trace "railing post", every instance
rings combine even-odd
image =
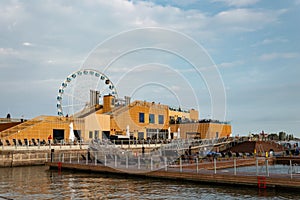
[[[236,158],[234,158],[234,175],[238,174],[237,173],[236,162]]]
[[[266,165],[266,176],[270,177],[269,176],[269,171],[268,164],[268,160],[267,157],[265,161]]]
[[[138,169],[140,169],[140,156],[138,156]]]
[[[153,160],[151,155],[150,160],[150,168],[152,172],[153,169]]]
[[[115,167],[117,167],[117,155],[115,155]]]
[[[180,156],[179,160],[180,168],[180,172],[182,172],[182,160]]]
[[[70,159],[69,163],[72,163],[72,156],[71,158],[72,154],[71,152],[70,154]]]
[[[64,162],[64,153],[62,153],[62,162]]]
[[[93,153],[95,154],[95,162],[94,160],[95,164],[96,166],[97,164],[97,159],[98,155],[97,157],[98,153],[97,152]]]
[[[79,165],[79,154],[77,152],[77,162]]]
[[[165,170],[166,172],[168,167],[167,162],[167,157],[164,157]]]
[[[128,155],[126,153],[126,168],[128,168]]]
[[[86,166],[88,163],[88,152],[86,155]]]
[[[216,158],[214,158],[214,174],[216,174],[217,173],[216,168]]]
[[[107,158],[105,153],[104,158],[104,166],[107,166]]]
[[[258,176],[258,158],[256,156],[256,176]]]
[[[199,161],[197,156],[196,158],[196,172],[198,175],[199,171]]]
[[[292,160],[290,160],[290,174],[291,180],[293,177],[293,171],[292,164]]]

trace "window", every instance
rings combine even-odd
[[[155,122],[155,115],[153,114],[149,114],[149,123],[150,123],[154,124]]]
[[[164,115],[160,115],[158,116],[159,118],[159,124],[164,124]]]
[[[89,131],[89,138],[92,139],[93,137],[93,131]]]
[[[145,123],[145,114],[143,113],[139,113],[139,123]]]
[[[95,130],[95,139],[98,139],[99,137],[99,130]]]
[[[144,139],[144,132],[138,132],[138,140],[140,140]]]

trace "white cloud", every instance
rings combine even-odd
[[[300,56],[300,53],[294,52],[283,53],[279,53],[275,52],[276,53],[272,53],[264,54],[259,57],[261,59],[259,60],[268,61],[278,59],[291,59],[296,58]]]
[[[289,40],[280,38],[268,39],[269,38],[265,39],[262,41],[262,44],[266,45],[267,44],[278,43],[289,42],[287,41]]]
[[[268,38],[264,39],[261,41],[255,43],[251,45],[251,47],[255,47],[263,45],[268,45],[273,44],[284,43],[289,42],[289,40],[284,38]]]
[[[25,46],[33,46],[33,44],[29,42],[23,42],[22,45]]]
[[[222,2],[229,6],[242,7],[246,6],[253,5],[259,2],[261,0],[212,0],[212,2]]]
[[[19,54],[20,53],[16,50],[12,48],[0,48],[0,56],[14,56]]]
[[[28,16],[24,10],[23,4],[17,1],[10,1],[9,3],[2,1],[0,4],[0,24],[4,29],[7,28],[7,30],[14,30],[14,27],[19,24],[20,24],[25,21],[28,17]]]
[[[218,67],[223,68],[229,68],[241,66],[243,63],[244,65],[244,61],[238,60],[239,61],[228,62],[224,62],[217,65]]]
[[[245,30],[255,30],[261,28],[266,24],[274,22],[278,20],[278,15],[280,15],[276,12],[263,10],[247,9],[234,9],[232,10],[222,11],[215,16],[213,20],[219,25],[221,25],[222,28],[226,29]]]
[[[210,37],[224,38],[224,34],[228,34],[231,36],[247,32],[254,32],[260,30],[265,29],[270,26],[275,25],[280,22],[280,16],[287,10],[274,10],[256,9],[236,8],[238,9],[233,9],[221,11],[215,15],[207,19],[208,25],[206,28],[215,34]]]

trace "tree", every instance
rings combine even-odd
[[[288,135],[288,140],[293,140],[294,138],[293,134],[289,134],[291,135]]]
[[[285,132],[281,131],[280,133],[279,131],[279,140],[282,141],[287,139],[287,136]]]
[[[279,140],[279,136],[275,133],[272,133],[268,135],[268,139],[271,140]]]

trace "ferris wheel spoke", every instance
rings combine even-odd
[[[60,89],[57,98],[57,109],[60,116],[64,115],[64,110],[74,112],[81,110],[88,106],[90,102],[90,90],[98,90],[101,96],[107,95],[109,94],[113,95],[117,97],[117,92],[113,84],[108,77],[104,74],[96,70],[92,69],[82,69],[69,75],[63,84],[63,90]],[[68,113],[71,114],[73,113]]]
[[[69,105],[63,105],[62,108],[76,107],[79,106],[84,106],[87,104],[71,104]]]
[[[69,97],[74,98],[74,100],[76,100],[82,102],[86,102],[86,99],[81,98],[72,94],[66,93],[64,94]]]

